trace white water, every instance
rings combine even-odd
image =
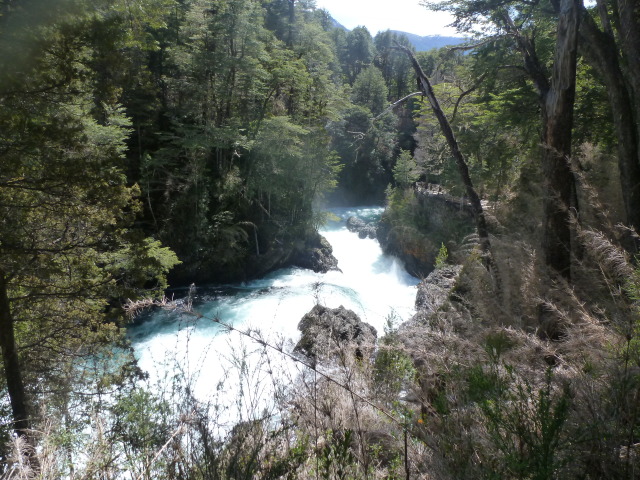
[[[279,378],[294,379],[296,366],[278,357],[278,353],[269,354],[271,365],[266,365],[264,354],[244,355],[263,351],[261,346],[236,333],[223,331],[211,318],[216,317],[240,329],[257,328],[272,343],[289,339],[289,349],[299,337],[297,326],[300,320],[318,301],[323,305],[334,308],[342,305],[356,312],[362,320],[374,326],[381,336],[388,316],[393,315],[396,321],[406,321],[412,314],[418,280],[405,272],[397,259],[383,255],[376,240],[358,238],[357,234],[347,231],[344,220],[353,214],[368,219],[381,213],[382,208],[333,209],[344,221],[327,226],[321,232],[332,245],[341,270],[322,274],[298,268],[280,270],[262,279],[216,290],[206,302],[194,302],[194,310],[202,314],[203,318],[167,312],[156,313],[147,321],[129,331],[140,367],[149,373],[151,381],[156,383],[171,375],[177,364],[192,382],[195,396],[202,401],[236,402],[238,389],[244,386],[245,397],[237,415],[245,419],[252,404],[262,409],[266,398],[257,398],[255,384],[261,384],[262,396],[269,397],[271,379],[267,371],[278,371]]]

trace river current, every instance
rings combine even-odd
[[[265,357],[263,346],[236,332],[229,332],[210,319],[216,318],[239,329],[256,331],[271,343],[281,345],[290,350],[300,336],[297,326],[301,318],[318,302],[333,309],[341,305],[356,312],[362,320],[374,326],[381,336],[389,318],[398,323],[407,320],[412,314],[418,280],[407,273],[397,259],[383,254],[376,240],[362,239],[346,229],[346,218],[355,215],[368,221],[378,218],[384,209],[378,207],[340,208],[331,211],[342,220],[329,222],[320,232],[331,243],[341,271],[333,271],[323,274],[299,268],[281,269],[261,279],[245,283],[215,287],[196,286],[193,307],[202,317],[169,311],[156,312],[128,331],[140,367],[148,373],[152,384],[166,386],[177,370],[188,380],[195,396],[198,400],[223,404],[237,403],[239,388],[243,391],[241,406],[236,404],[234,417],[248,418],[251,409],[261,408],[272,394],[271,388],[276,374],[280,382],[292,382],[300,366],[284,359],[275,350]]]

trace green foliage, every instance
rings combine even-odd
[[[336,185],[336,176],[341,169],[334,154],[329,149],[323,134],[319,131],[306,129],[291,122],[289,118],[280,116],[265,120],[254,142],[251,154],[252,164],[248,180],[250,188],[270,217],[285,218],[294,225],[306,225],[312,221],[312,203],[325,192],[330,190]]]
[[[111,408],[111,415],[115,421],[111,432],[118,441],[125,445],[130,456],[134,452],[138,455],[146,456],[154,453],[164,445],[171,433],[171,427],[169,423],[171,415],[171,408],[168,402],[161,400],[148,391],[138,388],[119,398]]]
[[[284,478],[292,480],[296,478],[296,472],[298,468],[308,460],[310,453],[309,439],[305,437],[297,440],[296,444],[287,452],[286,456],[282,457],[274,454],[274,458],[267,461],[263,478],[267,480]]]
[[[448,251],[444,243],[441,243],[441,246],[436,257],[435,262],[435,268],[442,268],[447,265],[448,255]]]
[[[401,189],[406,189],[419,178],[419,173],[415,159],[412,157],[410,152],[406,150],[401,150],[400,154],[397,158],[396,163],[393,169],[393,176],[397,186]]]
[[[499,375],[498,371],[495,367],[495,365],[487,367],[482,365],[477,365],[471,367],[465,371],[466,383],[467,384],[466,397],[470,402],[481,403],[483,402],[499,400],[507,387],[506,381]]]
[[[388,91],[386,85],[381,73],[375,66],[369,66],[361,71],[357,76],[353,84],[352,91],[352,101],[356,104],[368,108],[374,116],[379,114],[385,109]]]
[[[375,55],[375,49],[370,32],[364,26],[358,26],[347,33],[345,40],[344,49],[339,54],[343,70],[348,80],[349,84],[353,85],[353,83],[362,70],[372,63]]]
[[[391,180],[391,165],[397,142],[396,129],[397,117],[389,111],[374,121],[371,111],[367,108],[355,105],[351,105],[341,112],[341,117],[337,120],[330,122],[327,127],[333,142],[333,147],[345,165],[339,177],[339,185],[348,185],[349,189],[345,193],[348,202],[382,202],[382,192]]]
[[[412,383],[415,377],[416,373],[411,357],[401,350],[392,346],[388,346],[377,353],[374,368],[374,380],[378,389],[390,398],[396,397],[398,393]]]
[[[398,342],[397,328],[399,319],[393,314],[387,318],[385,329],[385,334],[380,341],[380,346],[375,358],[373,373],[373,377],[374,389],[379,397],[387,402],[391,405],[396,406],[396,400],[401,391],[408,389],[414,382],[417,373],[411,358]]]
[[[132,124],[118,98],[118,85],[102,90],[104,76],[120,59],[102,57],[109,45],[124,44],[124,33],[114,39],[93,37],[91,31],[112,31],[114,18],[106,12],[108,3],[82,2],[59,2],[58,8],[30,8],[7,11],[0,40],[0,58],[6,59],[19,53],[22,61],[4,64],[0,76],[0,147],[3,153],[3,168],[0,177],[0,244],[0,265],[3,329],[14,335],[3,337],[2,355],[12,355],[12,347],[20,351],[19,361],[3,371],[13,382],[6,387],[13,402],[34,405],[37,398],[52,398],[50,407],[66,417],[76,391],[100,391],[113,386],[110,380],[119,377],[118,385],[137,376],[137,370],[113,361],[125,333],[117,326],[123,320],[119,300],[163,293],[168,270],[178,262],[174,254],[155,240],[148,239],[133,225],[140,208],[138,187],[125,177],[127,142]]]
[[[552,373],[549,369],[543,386],[536,393],[530,384],[512,378],[512,385],[500,400],[487,400],[481,403],[481,410],[486,419],[492,444],[501,455],[493,464],[487,466],[486,474],[488,478],[528,478],[538,480],[557,478],[559,470],[569,459],[562,457],[563,443],[567,441],[563,435],[571,404],[571,395],[567,387],[560,392],[555,392]]]
[[[435,85],[434,89],[443,109],[450,118],[455,114],[452,121],[460,147],[469,162],[472,178],[479,191],[498,199],[510,190],[525,159],[537,153],[536,127],[538,120],[535,94],[529,85],[513,87],[513,83],[501,84],[498,92],[483,93],[476,90],[463,97],[458,97],[474,80],[468,76],[474,66],[469,59],[455,70],[453,82]],[[464,188],[459,179],[455,164],[449,155],[446,144],[428,104],[422,105],[418,130],[420,149],[416,155],[418,161],[424,168],[430,179],[438,181],[454,194],[464,194]],[[505,127],[496,129],[497,123]]]
[[[333,479],[345,480],[352,477],[352,469],[356,459],[351,448],[352,443],[354,440],[354,434],[352,430],[346,430],[339,433],[331,431],[326,432],[326,443],[319,454],[320,464],[320,472],[321,478],[328,480]]]
[[[245,267],[270,250],[299,242],[323,221],[316,204],[341,181],[350,202],[380,202],[386,184],[388,208],[384,218],[404,251],[440,269],[449,260],[445,242],[460,240],[462,228],[451,218],[439,234],[409,187],[422,173],[458,194],[464,193],[436,122],[425,104],[416,111],[419,127],[415,140],[412,113],[417,99],[381,115],[387,104],[413,91],[414,75],[406,55],[389,48],[408,39],[385,31],[373,38],[363,26],[349,32],[332,28],[327,12],[316,11],[312,0],[118,0],[2,2],[0,29],[0,277],[6,285],[4,313],[10,320],[29,401],[42,401],[44,416],[60,420],[52,437],[72,457],[90,433],[98,432],[85,477],[126,476],[145,478],[295,478],[300,469],[311,468],[311,441],[292,425],[278,428],[262,420],[239,425],[225,440],[211,433],[219,412],[194,400],[183,385],[184,406],[137,387],[139,372],[122,330],[121,300],[163,294],[173,267],[182,268],[180,280],[233,280],[250,274]],[[609,457],[632,447],[639,436],[638,394],[640,358],[640,275],[636,269],[625,284],[631,313],[618,326],[624,340],[613,348],[611,371],[588,359],[583,364],[601,397],[588,404],[603,437],[594,440],[568,420],[574,406],[568,388],[557,385],[550,373],[537,386],[501,363],[514,344],[504,332],[483,334],[481,342],[490,362],[438,372],[443,381],[430,400],[434,412],[429,427],[450,426],[456,421],[468,439],[453,438],[443,451],[462,451],[475,433],[485,434],[473,449],[487,478],[558,478],[567,459],[567,428],[573,428],[594,452],[605,442]],[[519,48],[505,32],[504,11],[513,16],[521,33],[534,41],[543,72],[553,60],[555,18],[547,3],[450,1],[435,8],[454,9],[459,28],[488,27],[494,39],[466,54],[444,50],[420,53],[417,58],[432,80],[483,196],[500,202],[525,187],[518,176],[535,185],[537,173],[523,168],[539,151],[539,96],[521,69]],[[416,414],[397,398],[416,380],[418,371],[391,327],[384,338],[367,385],[409,426]],[[581,64],[578,75],[575,139],[593,141],[608,154],[616,147],[606,92],[595,71]],[[327,478],[350,478],[362,473],[354,453],[355,429],[328,431],[315,474]],[[0,442],[7,443],[11,412],[6,402],[0,403]],[[631,465],[616,458],[614,472],[631,476]],[[1,395],[9,391],[8,369],[0,381]],[[33,411],[36,426],[44,425]]]
[[[407,36],[388,31],[379,32],[374,38],[374,42],[377,52],[375,60],[375,64],[381,71],[390,93],[393,98],[399,99],[410,93],[414,82],[413,79],[414,73],[407,55],[400,51],[392,49],[397,43],[403,46],[413,49]]]

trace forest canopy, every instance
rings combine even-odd
[[[0,476],[15,479],[20,461],[34,476],[50,467],[50,476],[94,478],[250,478],[361,477],[437,471],[445,478],[568,478],[635,478],[640,438],[638,324],[640,197],[640,8],[635,0],[487,0],[421,1],[427,9],[449,12],[465,44],[418,53],[403,33],[342,29],[312,0],[0,0],[0,358]],[[372,462],[365,450],[365,430],[346,421],[320,434],[293,413],[276,426],[258,422],[238,427],[227,440],[214,438],[205,408],[189,396],[195,412],[187,423],[172,400],[145,389],[126,332],[130,302],[165,305],[167,287],[248,281],[282,267],[317,267],[308,254],[328,249],[318,233],[330,205],[387,205],[377,236],[386,250],[413,261],[417,277],[462,265],[459,283],[446,298],[448,311],[423,320],[418,338],[449,345],[457,366],[442,365],[390,328],[370,366],[343,364],[348,380],[362,375],[378,411],[393,411],[392,438],[404,437],[403,460]],[[447,227],[438,229],[433,197],[470,211],[475,223],[458,228],[453,213]],[[502,359],[514,347],[544,353],[545,368]],[[203,447],[180,459],[177,438],[188,428],[190,439]],[[411,387],[421,390],[420,408],[405,400]],[[252,454],[229,457],[245,428],[250,440],[234,451]],[[50,447],[61,456],[54,467],[43,462]],[[105,442],[114,445],[111,458],[99,457]],[[78,453],[79,445],[94,447],[88,460]],[[105,437],[94,437],[99,416]],[[416,447],[411,466],[407,437]],[[461,353],[464,341],[472,345],[468,358]],[[527,424],[526,409],[539,424]],[[465,428],[481,440],[466,440]],[[588,436],[589,424],[601,438]]]

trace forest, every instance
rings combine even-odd
[[[640,479],[640,3],[634,0],[415,0],[429,10],[450,12],[465,43],[419,53],[402,33],[343,29],[313,0],[0,0],[0,465],[0,479],[533,479]],[[303,373],[289,381],[266,380],[278,394],[277,413],[258,412],[227,429],[220,426],[223,408],[213,399],[197,398],[183,369],[177,364],[165,391],[151,387],[137,361],[126,330],[148,311],[171,309],[200,318],[188,285],[242,284],[283,268],[336,270],[330,246],[318,231],[331,218],[330,206],[385,205],[376,233],[383,250],[398,257],[419,281],[414,317],[399,326],[391,317],[383,335],[367,345],[336,341],[326,352],[300,355],[249,330],[239,333],[261,349],[271,375],[270,358],[287,357],[301,366]],[[262,385],[247,385],[236,401],[247,403]],[[229,330],[239,330],[221,318],[211,318]],[[190,295],[177,299],[170,294],[186,288]]]

